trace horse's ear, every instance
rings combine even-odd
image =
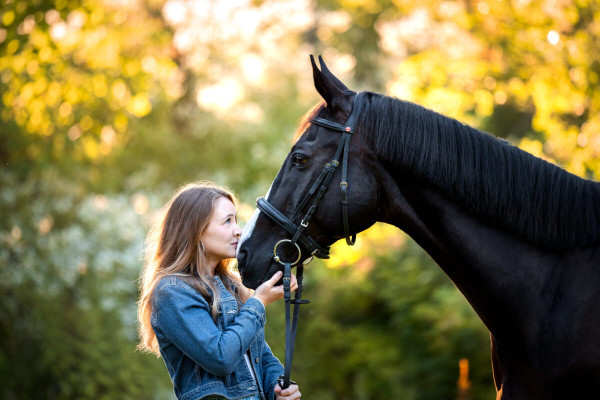
[[[315,62],[313,55],[310,55],[311,62],[313,70],[313,75],[315,87],[317,91],[325,101],[329,109],[334,113],[341,111],[350,112],[351,105],[341,91],[348,89],[336,78],[329,71],[320,57],[322,69],[320,71]],[[345,89],[338,88],[338,83],[342,85]]]
[[[321,55],[318,56],[321,72],[331,80],[339,89],[343,91],[346,90],[350,90],[334,75],[333,75],[326,65]]]

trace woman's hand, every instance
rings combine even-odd
[[[275,286],[275,285],[281,278],[284,272],[278,271],[268,280],[259,286],[255,291],[253,296],[260,300],[265,306],[279,299],[283,298],[284,294],[283,284]],[[294,274],[291,275],[290,287],[291,291],[295,291],[298,286],[296,278]]]
[[[301,394],[297,385],[292,383],[288,388],[284,390],[282,390],[278,383],[275,387],[274,391],[276,395],[276,400],[295,400],[301,398]]]

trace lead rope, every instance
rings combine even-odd
[[[284,374],[278,378],[278,382],[281,388],[285,389],[289,387],[291,383],[295,384],[296,382],[290,380],[291,370],[297,329],[297,325],[300,305],[309,303],[309,300],[301,300],[303,274],[304,270],[304,266],[298,266],[296,275],[298,287],[295,293],[294,299],[291,299],[291,291],[290,287],[291,281],[291,264],[286,262],[284,265],[284,271],[283,280],[284,292],[286,327],[286,336],[285,359]],[[292,303],[294,306],[293,313],[293,317],[290,318]]]

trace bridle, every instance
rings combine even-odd
[[[330,247],[320,245],[309,235],[304,232],[308,225],[330,183],[331,178],[342,160],[342,173],[340,187],[342,194],[341,204],[345,238],[348,245],[354,245],[357,234],[350,235],[347,206],[348,202],[347,190],[348,186],[347,180],[349,144],[361,111],[365,107],[367,99],[366,93],[360,92],[355,95],[352,112],[344,125],[322,118],[313,118],[310,123],[343,133],[336,151],[330,162],[326,163],[322,171],[302,200],[298,205],[289,219],[263,197],[257,199],[257,207],[271,219],[292,235],[292,239],[282,239],[276,243],[273,250],[274,260],[284,266],[283,282],[284,286],[284,297],[286,308],[286,346],[284,375],[279,378],[279,385],[284,389],[290,385],[290,378],[299,309],[299,305],[308,303],[308,300],[301,300],[303,271],[305,266],[309,264],[315,256],[324,259],[329,258]],[[293,301],[290,294],[291,268],[299,263],[302,255],[298,241],[309,252],[310,256],[298,266],[296,276],[298,285]],[[283,261],[277,252],[279,246],[286,243],[295,248],[298,254],[296,260],[292,262]],[[312,198],[311,204],[298,226],[295,222],[301,214]],[[294,304],[293,321],[290,321],[290,304]]]
[[[358,117],[366,102],[366,93],[360,92],[355,95],[352,112],[344,125],[322,118],[313,118],[310,123],[331,129],[342,133],[337,149],[332,159],[326,164],[306,195],[298,205],[290,218],[287,217],[263,197],[257,199],[257,207],[271,219],[292,235],[292,239],[285,239],[278,241],[274,248],[274,257],[276,262],[283,263],[277,253],[277,247],[283,243],[290,243],[291,246],[295,246],[299,257],[290,265],[295,266],[301,258],[301,251],[298,242],[306,248],[311,256],[302,263],[306,265],[311,261],[313,256],[325,259],[329,258],[330,247],[320,245],[309,235],[304,232],[308,225],[317,207],[329,185],[330,181],[342,158],[342,175],[340,185],[342,196],[341,204],[345,238],[348,245],[354,245],[356,235],[350,235],[349,222],[347,208],[348,203],[347,194],[348,184],[347,180],[349,145]],[[294,223],[300,215],[311,199],[313,199],[312,203],[299,224]]]

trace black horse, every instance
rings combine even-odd
[[[358,111],[354,100],[358,94],[350,90],[329,71],[321,59],[320,70],[311,56],[315,86],[324,101],[307,114],[297,133],[296,141],[267,194],[267,203],[289,218],[335,151],[342,134],[321,123],[326,120],[343,124],[354,110],[357,118],[347,157],[347,207],[350,235],[364,230],[377,221],[392,224],[406,232],[432,257],[465,296],[491,333],[492,365],[498,399],[600,399],[600,183],[579,178],[508,143],[412,103],[370,92],[361,93],[361,107]],[[239,270],[245,285],[254,288],[282,267],[273,260],[273,248],[279,240],[292,238],[268,213],[257,211],[245,227],[238,255]],[[304,232],[323,249],[345,236],[340,202],[344,199],[339,184],[342,171],[338,168]],[[305,241],[300,244],[302,261],[311,256]]]

